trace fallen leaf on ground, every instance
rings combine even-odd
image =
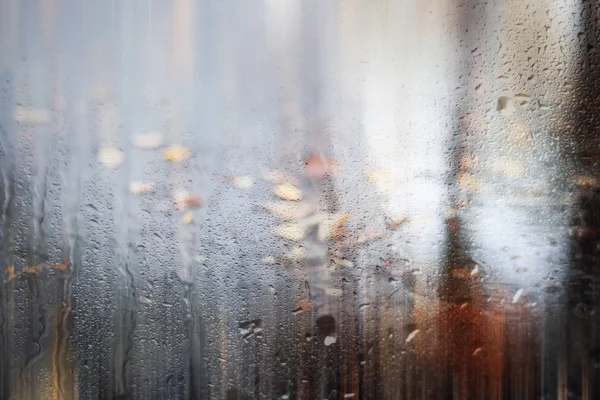
[[[36,274],[40,273],[43,269],[44,268],[44,264],[37,264],[39,265],[29,266],[28,266],[22,269],[20,273]]]
[[[319,240],[323,242],[333,238],[335,238],[343,234],[344,230],[344,225],[347,219],[348,213],[343,213],[339,214],[330,214],[325,216],[319,225],[318,234]]]
[[[154,149],[159,147],[162,145],[164,137],[162,133],[158,132],[147,132],[145,133],[137,133],[133,135],[132,139],[132,143],[137,147],[143,149]]]
[[[308,299],[301,299],[303,300],[298,301],[293,312],[296,314],[299,313],[312,310],[313,307],[312,302]]]
[[[288,253],[288,258],[291,260],[296,261],[300,261],[306,259],[308,255],[307,249],[303,246],[299,246],[294,248]]]
[[[264,204],[264,207],[270,212],[285,220],[299,219],[308,216],[312,212],[312,208],[307,204],[295,202],[272,202]]]
[[[174,145],[164,150],[163,154],[163,158],[168,161],[176,163],[179,163],[187,159],[191,156],[191,152],[188,148],[178,145]]]
[[[327,160],[321,155],[314,154],[309,156],[305,162],[305,169],[304,171],[306,176],[311,179],[319,179],[325,177],[329,172],[329,164]]]
[[[110,168],[116,168],[120,166],[124,161],[124,157],[123,153],[118,149],[114,147],[100,147],[98,154],[98,159],[101,164],[105,167]]]
[[[134,194],[134,195],[146,193],[152,191],[154,188],[154,184],[150,182],[135,181],[131,181],[133,182],[130,182],[129,187],[130,193]]]
[[[61,264],[49,264],[48,267],[49,268],[61,271],[66,271],[69,265],[70,265],[70,261],[69,260],[65,260],[65,262]]]
[[[292,223],[288,223],[280,225],[274,228],[273,232],[275,235],[287,240],[294,241],[299,241],[305,238],[305,225],[295,222]]]
[[[14,265],[11,265],[6,267],[5,271],[8,275],[7,280],[6,278],[5,283],[7,283],[11,281],[16,278],[17,275],[14,273],[15,269]]]
[[[203,207],[204,203],[203,199],[199,193],[191,193],[185,190],[181,190],[176,192],[174,196],[175,205],[178,209],[195,208]]]
[[[186,224],[190,224],[193,220],[194,216],[194,212],[192,211],[188,211],[187,214],[186,212],[182,218],[183,223]]]
[[[236,176],[234,177],[226,176],[222,178],[227,182],[231,184],[235,187],[242,190],[248,190],[254,185],[255,181],[253,177],[248,175],[244,175],[246,176]]]
[[[275,195],[285,200],[292,201],[299,201],[302,197],[302,191],[291,183],[284,183],[275,187],[274,191]]]

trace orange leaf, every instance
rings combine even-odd
[[[8,273],[8,277],[6,281],[5,279],[5,283],[7,283],[13,280],[17,275],[14,274],[15,269],[14,265],[11,265],[6,267],[5,272]]]
[[[313,306],[309,299],[302,299],[296,303],[296,306],[294,310],[294,314],[300,313],[305,311],[309,311],[312,310]]]
[[[43,269],[44,268],[44,264],[37,264],[39,265],[29,266],[28,266],[22,269],[21,272],[22,273],[36,274],[40,273]]]

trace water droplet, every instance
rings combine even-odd
[[[513,101],[510,97],[504,96],[502,96],[498,98],[496,110],[502,115],[506,116],[511,115],[514,113],[515,109]]]
[[[334,336],[336,331],[336,322],[334,318],[330,315],[324,315],[317,319],[316,323],[318,330],[318,336],[320,340],[325,340],[326,337],[330,336]]]
[[[408,343],[412,341],[415,337],[418,333],[419,335],[420,330],[416,329],[410,333],[406,339],[406,341],[404,342]]]
[[[515,304],[519,301],[520,298],[523,293],[523,289],[519,289],[514,295],[512,299],[512,303]]]

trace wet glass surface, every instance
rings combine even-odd
[[[513,1],[289,0],[224,1],[3,0],[0,11],[0,399],[600,399],[600,245],[600,110],[598,53],[600,8],[594,1]]]

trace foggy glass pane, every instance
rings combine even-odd
[[[1,0],[0,9],[0,400],[142,399],[600,399],[600,57],[600,7],[594,1],[356,0]]]

